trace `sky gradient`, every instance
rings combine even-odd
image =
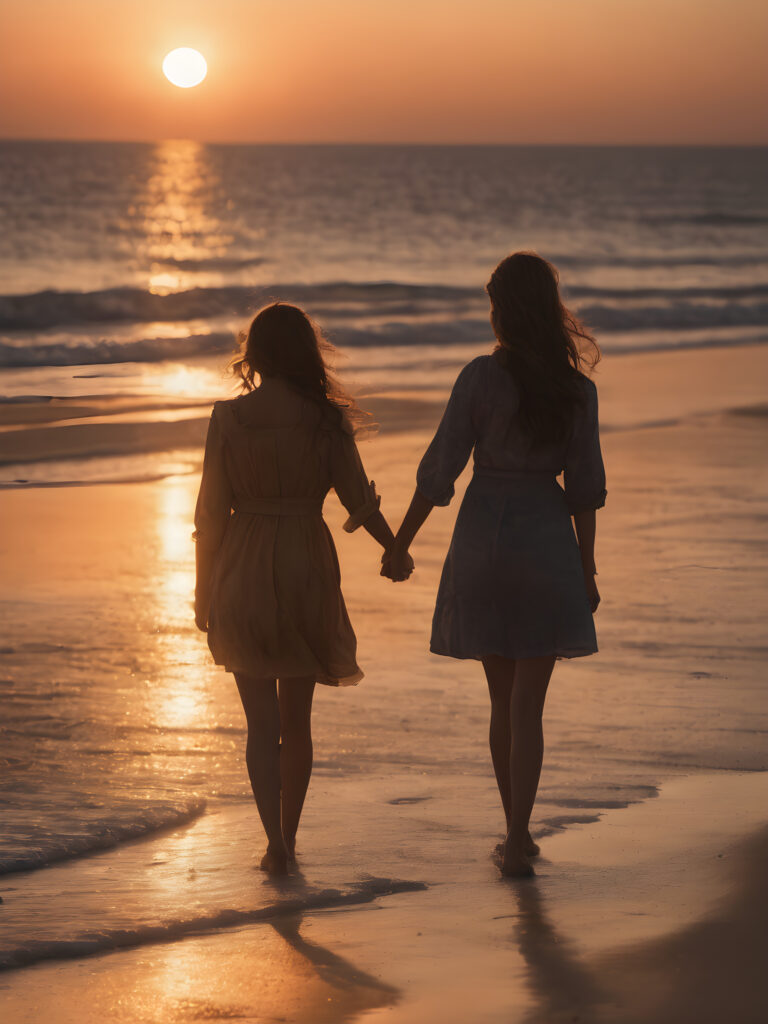
[[[765,144],[768,140],[768,3],[758,0],[288,0],[5,0],[0,11],[0,138],[145,139],[181,138],[228,142],[412,142]],[[208,60],[209,78],[194,90],[175,89],[160,72],[164,54],[178,46],[197,47]]]

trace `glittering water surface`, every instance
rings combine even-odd
[[[393,346],[431,349],[488,340],[484,284],[494,264],[511,249],[536,249],[560,265],[567,294],[611,349],[731,342],[760,334],[766,319],[768,160],[765,149],[516,147],[215,146],[179,141],[145,144],[0,143],[0,210],[5,224],[0,243],[0,365],[41,372],[9,379],[6,393],[72,393],[72,365],[101,367],[95,378],[109,392],[136,386],[111,368],[128,360],[145,365],[144,376],[166,372],[154,364],[228,352],[235,331],[256,305],[272,294],[304,302],[365,369]]]

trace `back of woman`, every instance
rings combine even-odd
[[[208,471],[204,474],[196,516],[198,540],[207,536],[220,537],[208,621],[208,643],[215,660],[229,671],[267,677],[314,675],[318,682],[345,686],[362,678],[355,659],[355,640],[338,587],[339,573],[334,543],[322,517],[323,500],[332,487],[350,513],[346,529],[353,528],[378,509],[378,501],[363,470],[352,435],[337,425],[323,430],[319,409],[281,378],[267,378],[257,390],[231,401],[215,403],[209,434]]]
[[[234,366],[247,393],[235,400],[216,402],[211,416],[195,518],[197,547],[196,623],[206,632],[214,661],[234,673],[248,722],[247,763],[253,791],[269,842],[262,868],[283,874],[295,856],[296,833],[312,767],[311,708],[315,684],[342,685],[355,683],[363,676],[356,662],[356,640],[341,593],[339,565],[333,541],[322,517],[323,500],[332,487],[349,514],[344,529],[350,532],[362,525],[385,550],[391,546],[392,532],[379,511],[379,499],[363,468],[355,442],[351,414],[355,404],[329,376],[322,352],[328,347],[306,314],[296,307],[276,302],[255,316]]]
[[[580,383],[584,402],[576,407],[571,429],[560,438],[537,443],[519,420],[520,386],[495,353],[477,357],[462,370],[455,384],[443,421],[419,468],[418,489],[431,498],[434,504],[446,505],[453,494],[453,481],[463,469],[473,450],[475,475],[546,476],[551,478],[564,472],[569,507],[576,508],[600,494],[604,487],[604,475],[596,446],[598,417],[596,387],[587,377],[581,376]]]
[[[461,372],[438,430],[416,473],[418,491],[434,505],[447,505],[453,496],[455,480],[474,449],[474,473],[460,511],[438,593],[430,649],[434,653],[465,659],[499,656],[514,660],[543,656],[570,657],[593,653],[598,648],[570,516],[583,507],[596,507],[604,501],[604,476],[597,435],[597,403],[595,386],[583,377],[584,405],[577,408],[572,430],[562,438],[538,445],[518,420],[519,386],[494,354],[477,358]],[[558,474],[564,473],[564,489],[556,482]]]
[[[515,253],[499,263],[487,285],[496,349],[472,361],[460,372],[439,427],[417,470],[417,490],[398,533],[386,568],[396,579],[404,570],[409,546],[434,506],[451,502],[455,481],[474,451],[474,472],[461,505],[439,585],[430,644],[433,653],[482,662],[491,698],[490,748],[507,826],[506,838],[500,849],[502,874],[513,876],[533,874],[530,858],[539,852],[528,830],[543,757],[542,712],[556,658],[590,655],[598,650],[592,616],[599,602],[594,567],[595,510],[605,503],[605,478],[599,442],[597,391],[582,371],[600,356],[593,339],[560,301],[557,270],[534,253]]]

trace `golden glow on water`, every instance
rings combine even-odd
[[[279,921],[277,925],[241,929],[233,943],[194,938],[154,950],[152,969],[147,972],[141,992],[131,1000],[151,1019],[196,1020],[290,1020],[300,1024],[332,1024],[393,1003],[395,993],[331,950],[307,941],[300,932],[302,917]]]
[[[212,371],[209,367],[195,366],[178,363],[172,363],[160,368],[151,367],[150,373],[153,391],[175,398],[209,398],[211,394],[221,393],[226,390],[227,384],[223,379],[219,385],[218,380],[222,375],[222,371]],[[232,387],[232,379],[227,383]]]
[[[174,562],[173,568],[166,576],[166,589],[174,598],[187,587],[194,584],[194,551],[191,541],[192,521],[194,509],[194,499],[189,480],[172,478],[164,481],[159,490],[159,502],[157,526],[161,544],[161,554],[165,562]]]
[[[167,695],[162,702],[161,713],[156,724],[167,728],[182,729],[201,723],[201,713],[204,707],[204,703],[200,698],[200,693],[192,691],[178,692]]]
[[[149,280],[149,290],[152,294],[165,295],[183,289],[184,275],[178,272],[151,272]]]
[[[206,151],[204,145],[191,140],[168,140],[157,143],[152,154],[146,188],[136,204],[146,241],[143,254],[154,262],[148,285],[151,292],[162,294],[190,287],[192,283],[188,271],[200,269],[201,262],[224,254],[232,238],[224,234],[219,220],[210,212],[210,198],[220,186],[219,178],[206,159]]]
[[[183,478],[169,478],[157,486],[158,503],[156,521],[158,544],[155,578],[153,588],[155,600],[155,630],[159,663],[157,684],[153,689],[151,709],[154,724],[162,728],[181,729],[205,725],[207,721],[208,696],[205,687],[210,657],[204,640],[194,627],[192,603],[195,583],[194,546],[191,537],[197,479]]]

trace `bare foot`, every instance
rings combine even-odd
[[[525,852],[528,857],[537,857],[540,853],[540,847],[532,838],[530,832],[528,832],[526,837]]]
[[[509,835],[503,844],[500,868],[502,876],[518,878],[532,877],[535,873],[523,846],[513,843]]]
[[[296,859],[296,837],[291,838],[284,838],[285,845],[287,852],[288,863],[295,863]]]
[[[537,857],[540,853],[540,847],[532,838],[528,831],[524,848],[525,855],[529,858]],[[504,842],[502,842],[497,844],[494,851],[497,858],[501,859],[504,854]]]
[[[260,869],[271,875],[285,875],[288,871],[288,854],[284,847],[281,849],[274,849],[268,846],[267,850],[264,855],[260,863]]]

